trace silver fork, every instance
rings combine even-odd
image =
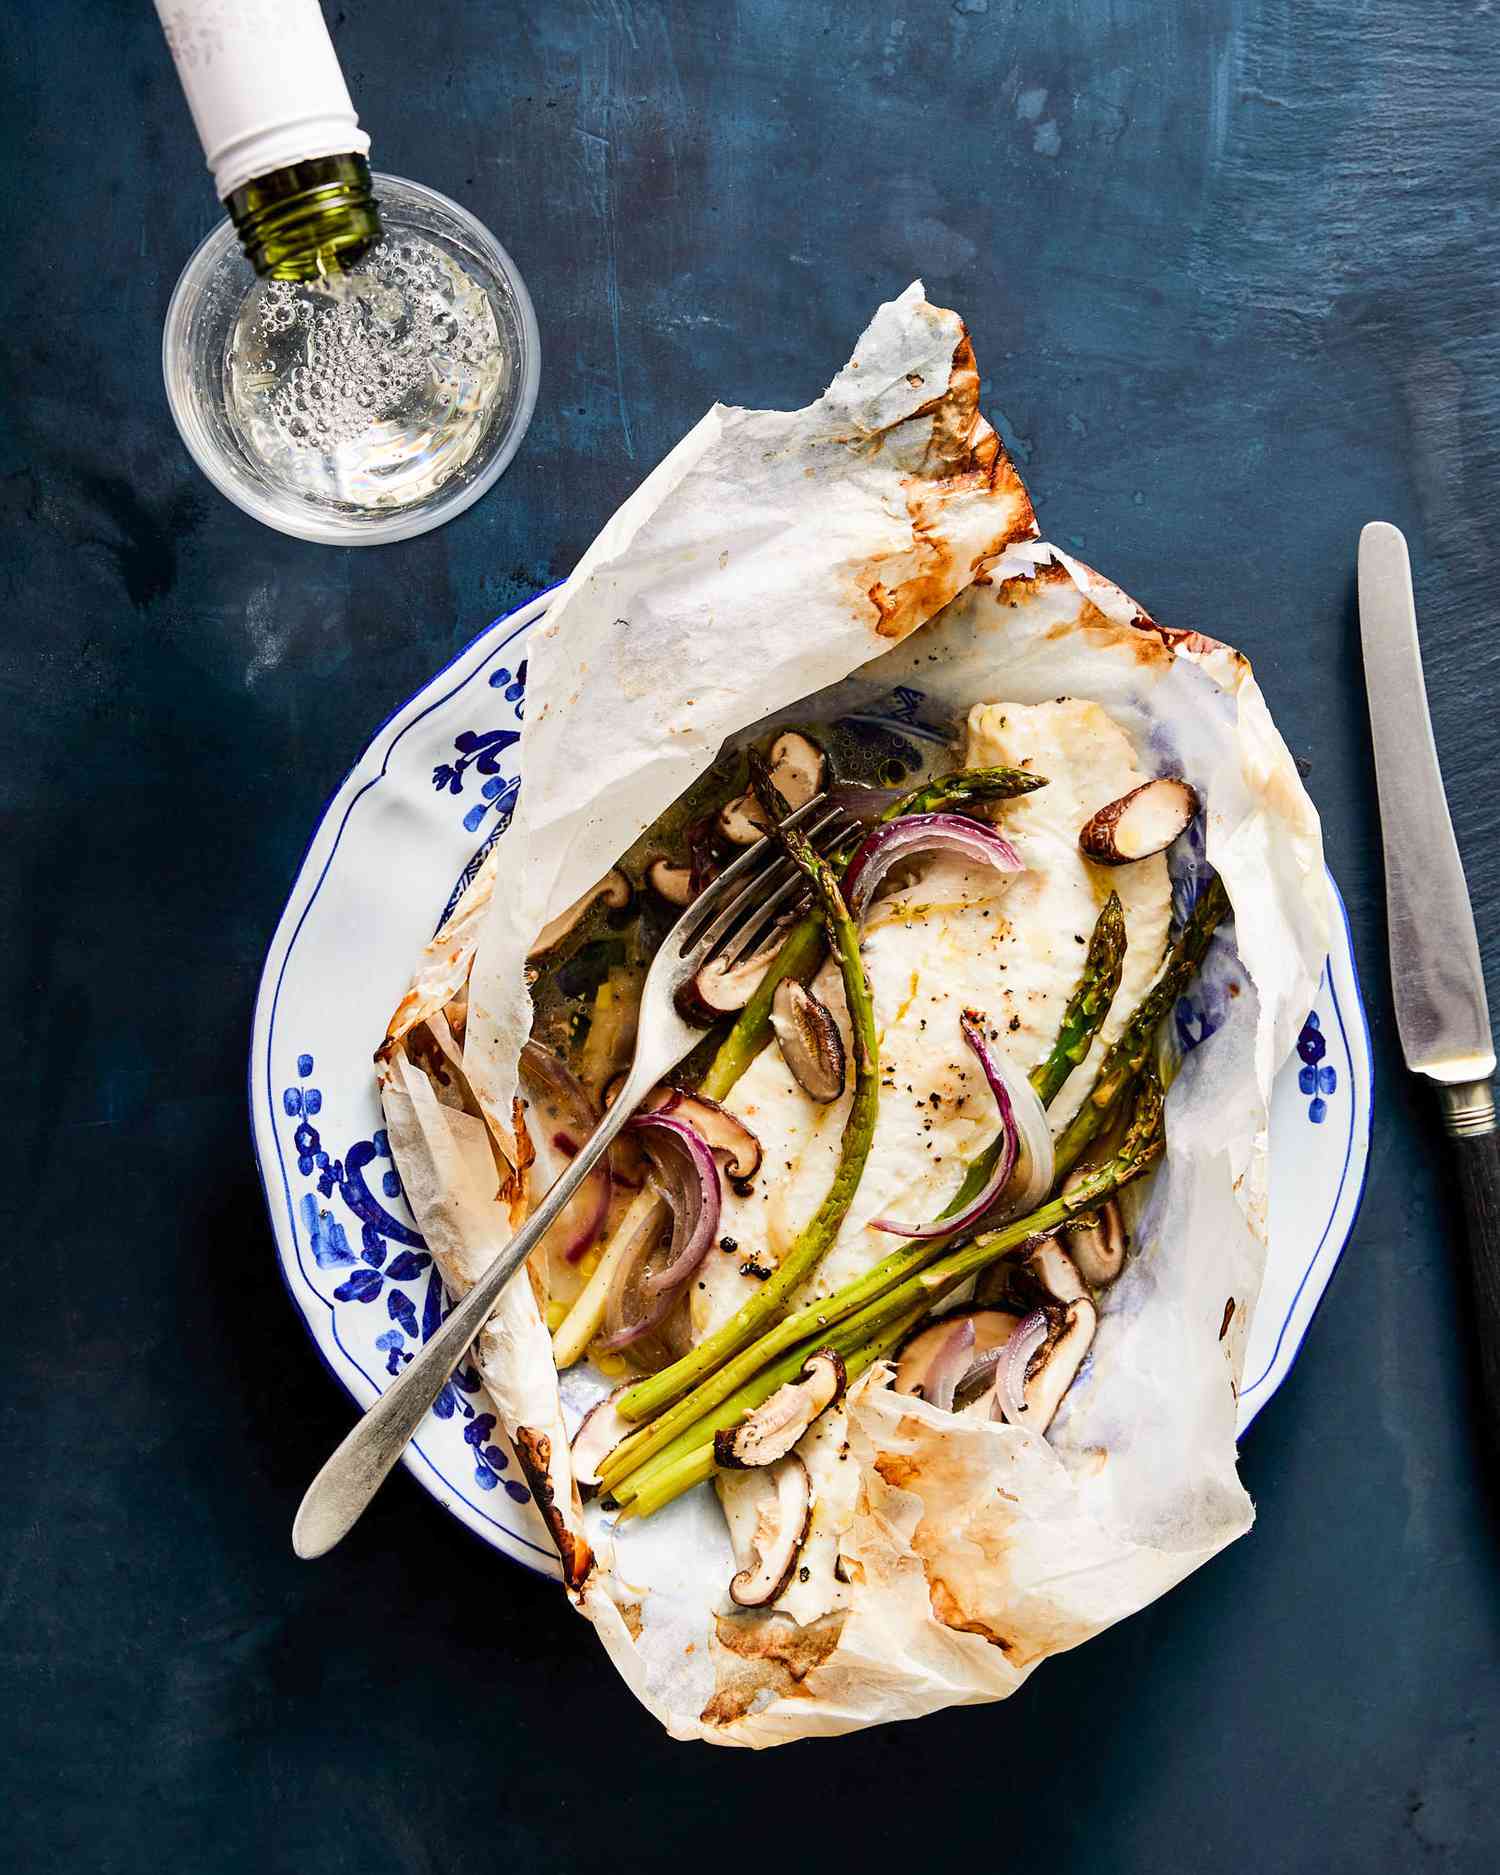
[[[307,1560],[323,1555],[347,1534],[371,1500],[492,1312],[501,1290],[527,1259],[650,1089],[702,1039],[703,1029],[691,1026],[679,1013],[678,995],[711,959],[730,965],[767,938],[773,924],[806,888],[800,872],[765,838],[745,850],[689,905],[658,950],[644,983],[633,1063],[616,1098],[533,1213],[387,1391],[367,1410],[310,1484],[293,1522],[294,1553]],[[784,825],[802,831],[818,850],[826,852],[856,831],[856,824],[820,794],[785,819]]]

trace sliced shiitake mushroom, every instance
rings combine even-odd
[[[712,1098],[678,1089],[664,1082],[653,1088],[640,1103],[639,1112],[660,1111],[673,1114],[693,1127],[715,1153],[722,1155],[726,1172],[737,1184],[754,1178],[762,1162],[762,1145],[756,1134],[738,1117]],[[612,1106],[627,1078],[625,1070],[613,1077],[603,1092],[603,1107]]]
[[[754,1176],[761,1164],[762,1148],[758,1138],[745,1123],[717,1102],[706,1096],[665,1088],[653,1092],[643,1104],[643,1108],[670,1114],[688,1123],[715,1152],[724,1155],[725,1168],[732,1179],[741,1182]]]
[[[1097,1311],[1078,1270],[1065,1249],[1051,1239],[1037,1248],[1026,1260],[1022,1272],[1044,1291],[1048,1326],[1046,1337],[1027,1363],[1023,1394],[1026,1410],[1024,1423],[1032,1430],[1045,1435],[1066,1392],[1075,1379],[1096,1333]],[[997,1385],[996,1400],[1000,1400],[1001,1390]]]
[[[697,973],[692,984],[692,995],[708,1011],[715,1014],[736,1012],[747,1004],[782,947],[789,924],[783,922],[775,927],[766,943],[750,954],[725,966],[719,959],[712,959]]]
[[[1028,1364],[1024,1390],[1027,1426],[1045,1435],[1092,1342],[1097,1326],[1097,1312],[1093,1301],[1086,1296],[1068,1303],[1055,1324],[1050,1325],[1047,1339]]]
[[[1105,1287],[1114,1282],[1121,1272],[1129,1241],[1120,1207],[1112,1196],[1091,1211],[1082,1214],[1062,1231],[1064,1245],[1083,1280],[1093,1288]],[[1088,1175],[1088,1168],[1080,1167],[1070,1174],[1063,1187],[1064,1196]]]
[[[787,1067],[799,1085],[814,1101],[825,1104],[840,1098],[845,1084],[845,1050],[837,1022],[828,1008],[797,979],[788,976],[777,986],[772,1000],[771,1023]]]
[[[1199,809],[1197,793],[1185,781],[1170,777],[1159,777],[1142,784],[1098,810],[1081,828],[1078,842],[1085,855],[1100,864],[1119,865],[1149,857],[1164,850],[1183,833]]]
[[[619,1415],[616,1403],[627,1388],[621,1387],[594,1405],[585,1415],[572,1439],[571,1456],[574,1478],[582,1497],[589,1498],[600,1488],[599,1468],[605,1457],[635,1428]]]
[[[774,1601],[787,1587],[809,1528],[813,1495],[810,1475],[802,1459],[793,1453],[765,1469],[725,1473],[717,1480],[737,1569],[728,1589],[732,1600],[741,1607],[762,1607]]]
[[[825,757],[816,744],[798,731],[787,731],[777,738],[771,749],[768,763],[770,783],[790,811],[806,805],[822,787],[826,769]],[[720,811],[716,824],[719,835],[735,846],[751,846],[770,830],[764,813],[753,793],[749,791],[730,800]]]
[[[817,794],[824,783],[826,764],[822,750],[806,736],[796,731],[787,731],[777,738],[770,751],[770,780],[790,809],[795,810],[803,806]]]
[[[631,890],[628,879],[617,869],[611,869],[602,880],[544,926],[528,952],[528,960],[537,958],[552,949],[571,932],[596,902],[602,899],[611,909],[622,909],[630,902]]]
[[[1022,1267],[1026,1275],[1038,1283],[1052,1302],[1065,1306],[1076,1300],[1088,1298],[1088,1291],[1067,1251],[1054,1239],[1047,1239],[1027,1256]]]
[[[737,1425],[722,1428],[715,1434],[714,1457],[720,1467],[738,1469],[769,1466],[789,1453],[817,1417],[842,1397],[846,1378],[843,1360],[834,1349],[824,1349],[809,1357],[796,1380],[786,1383]]]
[[[747,792],[732,799],[720,810],[716,824],[718,831],[724,839],[735,846],[748,847],[760,840],[770,830],[763,812],[753,795]]]
[[[665,858],[657,858],[648,865],[646,875],[647,882],[653,891],[672,906],[685,907],[694,895],[694,885],[691,867],[678,865]]]

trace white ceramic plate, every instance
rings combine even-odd
[[[364,1409],[442,1318],[441,1286],[404,1205],[383,1132],[370,1058],[441,908],[450,905],[508,819],[518,784],[515,757],[524,698],[526,634],[547,608],[545,593],[491,627],[383,725],[327,807],[317,825],[268,954],[255,1013],[250,1074],[254,1141],[285,1281],[323,1357]],[[1250,1337],[1239,1429],[1247,1427],[1289,1370],[1354,1222],[1363,1187],[1371,1116],[1371,1071],[1367,1029],[1345,920],[1341,925],[1298,1051],[1277,1080],[1272,1110],[1270,1256]],[[461,1370],[405,1457],[420,1481],[463,1522],[506,1555],[556,1576],[557,1562],[513,1460],[467,1370]],[[891,726],[909,736],[914,715],[909,692],[893,702]]]

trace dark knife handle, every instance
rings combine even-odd
[[[1441,1088],[1445,1125],[1453,1141],[1466,1224],[1473,1331],[1486,1424],[1485,1433],[1492,1455],[1500,1459],[1500,1133],[1491,1083],[1482,1081]]]

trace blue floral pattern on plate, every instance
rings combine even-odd
[[[294,1125],[292,1140],[298,1172],[315,1186],[300,1196],[299,1211],[315,1264],[320,1271],[342,1272],[331,1292],[332,1303],[367,1307],[383,1302],[388,1325],[373,1338],[387,1375],[395,1377],[436,1330],[448,1311],[441,1277],[418,1231],[391,1213],[371,1192],[364,1173],[378,1162],[387,1162],[379,1180],[383,1198],[396,1200],[402,1189],[383,1128],[351,1145],[342,1159],[331,1156],[314,1121],[323,1111],[322,1089],[308,1083],[315,1067],[314,1056],[304,1052],[296,1058],[296,1081],[282,1090],[282,1112]],[[470,1422],[463,1436],[475,1455],[475,1483],[492,1490],[508,1467],[508,1455],[492,1441],[495,1415],[477,1412],[471,1401],[481,1391],[478,1373],[467,1363],[461,1365],[435,1398],[432,1411],[441,1421],[458,1416]],[[505,1489],[519,1502],[529,1497],[524,1483],[510,1478]],[[347,1221],[319,1202],[336,1194],[348,1215]],[[350,1243],[349,1229],[358,1225],[359,1250]]]
[[[1298,1073],[1299,1092],[1309,1097],[1307,1116],[1312,1124],[1322,1124],[1328,1116],[1328,1099],[1338,1090],[1338,1075],[1336,1067],[1325,1060],[1327,1046],[1317,1011],[1311,1011],[1300,1032],[1295,1049],[1302,1064]]]
[[[432,784],[437,791],[460,797],[464,792],[466,775],[471,765],[481,779],[480,799],[468,807],[461,822],[466,833],[476,833],[493,811],[497,822],[491,826],[490,844],[509,823],[519,788],[519,776],[501,773],[501,757],[520,742],[520,730],[503,727],[483,730],[465,729],[453,737],[454,758],[437,763],[432,770]],[[506,666],[499,667],[490,675],[489,684],[511,703],[516,723],[523,721],[526,661],[522,659],[514,674]]]

